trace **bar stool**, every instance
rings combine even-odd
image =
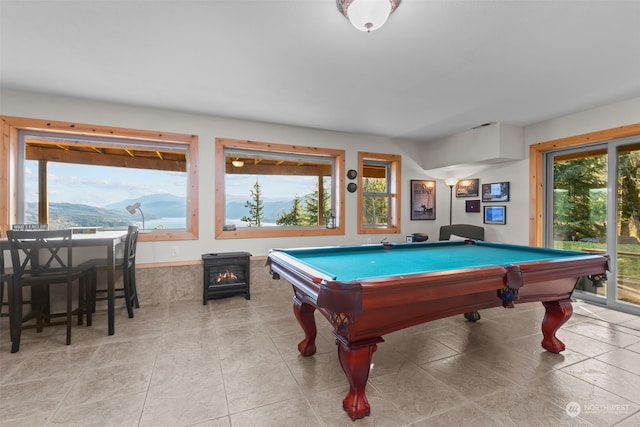
[[[87,294],[94,268],[90,266],[74,266],[72,260],[72,230],[20,231],[11,230],[7,232],[12,262],[13,272],[8,288],[9,314],[12,346],[11,353],[19,351],[22,323],[35,317],[37,333],[42,331],[44,320],[49,326],[52,317],[66,317],[66,344],[71,345],[71,324],[73,315],[77,315],[79,326],[83,321],[83,315],[87,315],[87,326],[91,325],[91,313],[87,306]],[[49,304],[49,287],[53,284],[66,284],[66,309],[64,313],[51,314]],[[22,295],[24,287],[31,288],[31,311],[23,316],[22,310],[23,306]],[[72,284],[78,281],[78,309],[72,309]]]
[[[115,298],[124,298],[129,318],[134,318],[133,308],[139,308],[135,276],[135,262],[138,236],[139,232],[138,226],[129,225],[127,235],[124,246],[124,254],[122,258],[116,259],[116,270],[122,274],[123,280],[123,287],[115,289]],[[98,271],[105,271],[107,267],[107,261],[104,259],[93,259],[83,263],[83,265],[90,265],[94,267],[90,290],[91,308],[92,312],[95,312],[95,302],[108,300],[107,289],[97,289],[97,275]]]

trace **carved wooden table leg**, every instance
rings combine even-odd
[[[553,353],[558,353],[565,350],[565,344],[555,336],[556,331],[570,318],[573,312],[572,305],[570,299],[567,299],[559,301],[550,301],[542,302],[546,310],[542,323],[542,330],[543,334],[542,347]]]
[[[343,407],[353,421],[354,420],[370,415],[370,405],[366,397],[365,389],[368,378],[373,352],[377,351],[377,343],[384,342],[381,337],[375,338],[361,342],[351,343],[341,336],[337,335],[338,354],[341,365],[348,379],[351,388],[343,400]]]
[[[305,338],[298,344],[298,349],[301,355],[305,357],[311,356],[316,353],[316,348],[315,341],[317,333],[316,325],[314,315],[315,309],[312,305],[305,303],[296,297],[293,298],[294,303],[293,307],[295,315],[305,334]]]

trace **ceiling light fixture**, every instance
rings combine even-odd
[[[340,12],[351,22],[353,26],[359,30],[368,32],[373,31],[381,27],[400,4],[402,0],[336,0],[337,6]]]
[[[239,168],[244,166],[244,161],[237,159],[236,159],[231,162],[234,167]]]

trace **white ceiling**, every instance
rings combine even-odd
[[[501,122],[521,126],[615,102],[640,96],[640,1],[404,0],[382,29],[371,33],[358,32],[338,11],[334,0],[199,0],[146,0],[130,1],[102,0],[66,1],[0,0],[0,83],[3,88],[78,97],[203,114],[424,141],[460,132],[486,122]]]

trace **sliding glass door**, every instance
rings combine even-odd
[[[611,258],[609,280],[600,287],[585,279],[579,280],[574,296],[626,311],[640,313],[640,141],[619,140],[601,144],[547,153],[545,246],[594,253],[607,253]]]
[[[618,220],[616,238],[616,260],[617,272],[616,301],[632,304],[640,307],[640,173],[640,142],[616,146],[616,153],[617,167],[616,171],[618,187],[617,192]]]

